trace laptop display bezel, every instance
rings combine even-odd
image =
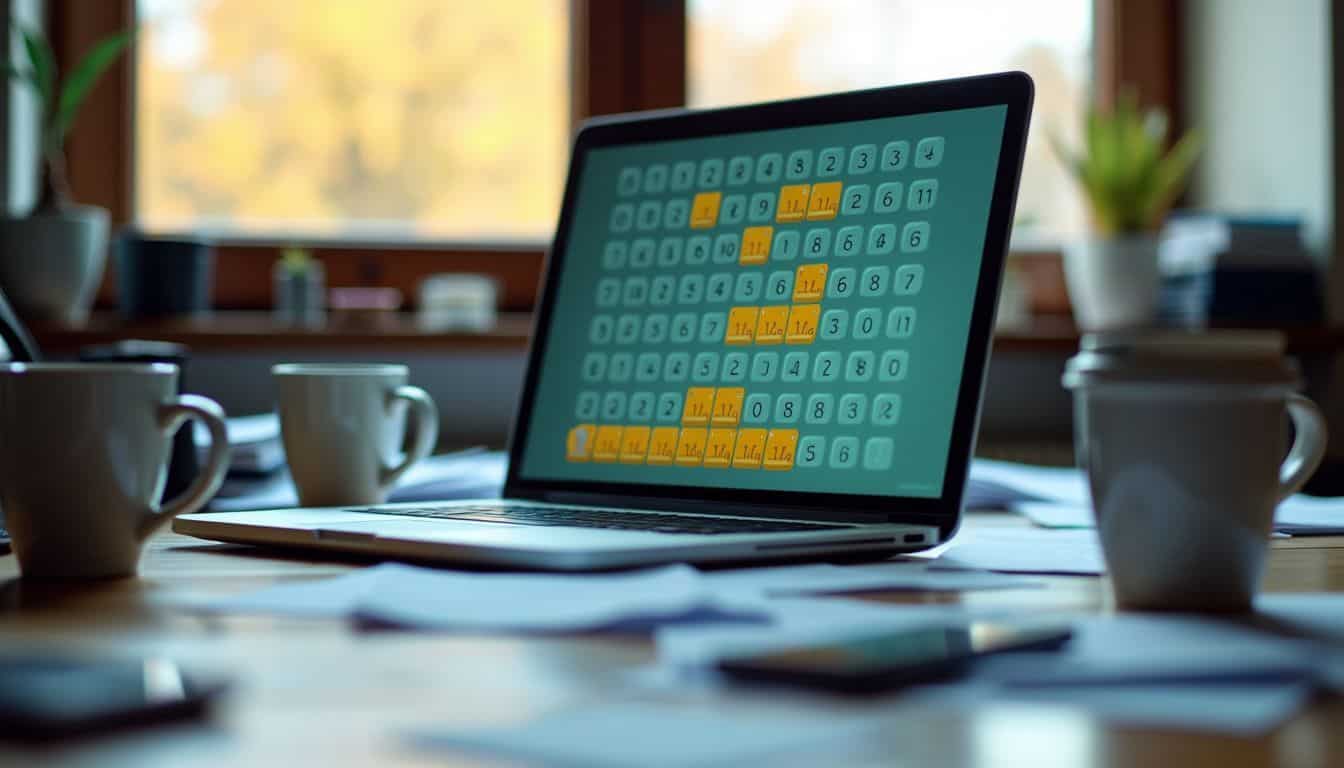
[[[506,497],[577,503],[724,512],[748,508],[752,515],[828,521],[885,521],[939,526],[944,539],[955,532],[979,420],[996,306],[1016,201],[1034,89],[1031,78],[1021,71],[702,111],[681,110],[597,119],[586,123],[575,138],[559,221],[543,274],[524,382],[510,440]],[[936,498],[787,491],[767,491],[696,486],[525,478],[522,473],[523,455],[555,305],[558,280],[566,253],[586,153],[596,148],[837,123],[982,107],[1007,107],[978,283],[976,289],[941,496]]]

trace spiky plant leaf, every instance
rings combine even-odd
[[[33,77],[33,82],[38,91],[44,111],[49,109],[52,102],[57,72],[54,54],[46,40],[34,31],[25,27],[18,27]]]
[[[49,127],[49,140],[55,148],[61,146],[73,120],[88,94],[108,67],[113,63],[133,38],[133,31],[128,30],[103,39],[92,48],[69,73],[62,84],[56,109]]]
[[[1084,148],[1079,152],[1069,150],[1055,133],[1049,137],[1052,149],[1079,184],[1087,198],[1095,226],[1102,234],[1111,235],[1151,230],[1159,226],[1182,187],[1203,143],[1197,134],[1191,133],[1181,139],[1169,151],[1164,152],[1168,128],[1166,116],[1158,110],[1142,110],[1133,91],[1123,91],[1117,99],[1114,108],[1106,114],[1093,108],[1084,116]]]

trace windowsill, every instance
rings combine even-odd
[[[388,313],[368,322],[331,318],[319,326],[297,326],[279,322],[268,312],[222,311],[196,317],[167,318],[159,320],[124,321],[117,312],[95,312],[84,326],[36,325],[32,330],[40,346],[54,356],[73,356],[82,347],[134,338],[182,343],[196,350],[242,350],[299,349],[362,351],[383,350],[441,352],[470,351],[525,352],[531,332],[532,313],[502,312],[493,328],[481,331],[459,330],[443,331],[425,327],[414,313]],[[994,350],[1004,353],[1069,354],[1076,350],[1081,336],[1068,315],[1037,315],[1026,328],[1001,330],[995,334]],[[1321,327],[1285,329],[1290,353],[1333,351],[1344,346],[1344,330]]]
[[[95,312],[83,326],[36,325],[31,329],[39,345],[52,355],[73,356],[82,347],[130,339],[142,339],[180,343],[197,350],[320,349],[426,351],[524,351],[531,332],[531,313],[500,313],[493,328],[486,330],[438,330],[424,326],[414,313],[387,313],[370,319],[329,317],[322,325],[300,326],[277,321],[269,312],[230,311],[197,316],[125,322],[117,312]]]

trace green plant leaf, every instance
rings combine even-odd
[[[50,139],[57,148],[63,143],[65,135],[88,94],[108,67],[112,64],[131,41],[134,35],[133,30],[127,30],[104,39],[95,45],[69,73],[62,86],[57,107],[50,128]]]
[[[1143,212],[1145,226],[1155,228],[1160,225],[1172,203],[1184,188],[1190,171],[1203,147],[1203,135],[1193,130],[1185,134],[1162,159],[1155,169],[1153,187],[1150,198],[1145,203]]]
[[[1127,89],[1120,93],[1112,109],[1090,108],[1084,116],[1082,151],[1071,151],[1055,132],[1047,133],[1050,145],[1069,173],[1073,175],[1085,194],[1091,212],[1093,226],[1102,235],[1112,235],[1151,230],[1160,226],[1170,206],[1182,188],[1202,144],[1202,139],[1195,133],[1188,134],[1164,153],[1168,128],[1166,115],[1159,110],[1141,108],[1134,91]]]
[[[22,38],[30,69],[33,77],[32,81],[37,89],[44,111],[49,110],[52,103],[56,74],[56,67],[54,53],[45,39],[33,30],[19,26],[19,31]]]

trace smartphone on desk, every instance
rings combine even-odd
[[[173,661],[161,658],[123,659],[84,659],[39,655],[0,655],[0,741],[43,742],[94,735],[114,730],[203,717],[226,686],[223,681],[202,681],[187,674]]]
[[[756,654],[719,660],[718,669],[729,678],[751,682],[787,684],[853,694],[879,693],[915,684],[935,682],[961,676],[975,659],[993,654],[1030,651],[1047,652],[1062,649],[1073,636],[1069,627],[1024,627],[978,622],[955,627],[936,627],[848,638],[833,642],[771,650]]]

